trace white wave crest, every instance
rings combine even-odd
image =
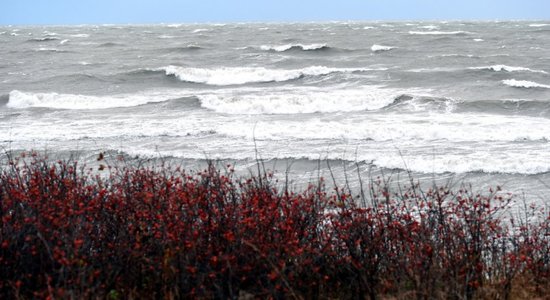
[[[550,24],[542,23],[536,23],[534,24],[529,24],[529,27],[543,27],[550,26]]]
[[[477,70],[489,70],[497,72],[503,71],[510,72],[529,72],[536,73],[549,74],[545,71],[541,70],[534,70],[529,68],[523,67],[518,67],[503,65],[491,65],[493,66],[489,66],[473,67],[468,69]]]
[[[357,89],[323,89],[317,88],[305,89],[256,91],[252,93],[248,92],[244,94],[233,91],[228,93],[208,94],[198,96],[202,106],[220,113],[233,114],[298,114],[322,112],[324,113],[339,112],[347,112],[380,109],[392,103],[399,95],[404,94],[396,90],[392,89],[385,89],[379,86],[369,86]]]
[[[63,109],[100,109],[120,107],[129,107],[141,105],[148,103],[168,101],[176,96],[170,97],[166,95],[153,93],[147,94],[126,94],[107,96],[95,96],[72,94],[44,93],[37,93],[23,92],[16,90],[9,92],[9,100],[6,107],[18,109],[37,107]]]
[[[464,31],[409,31],[409,34],[414,35],[453,35],[470,34],[470,32]]]
[[[301,69],[268,69],[261,67],[225,67],[212,69],[198,68],[190,68],[175,66],[170,66],[157,69],[163,71],[170,76],[174,76],[183,81],[213,85],[236,85],[249,83],[270,82],[279,82],[292,80],[300,78],[304,76],[321,76],[333,73],[347,73],[367,71],[374,69],[348,68],[332,68],[321,66],[314,66]]]
[[[295,44],[273,45],[264,45],[260,46],[260,49],[264,51],[269,51],[284,52],[293,49],[298,48],[304,51],[319,50],[327,47],[327,44],[317,43],[315,44]]]
[[[88,34],[73,34],[69,36],[72,36],[70,37],[81,38],[87,38],[91,36]]]
[[[418,27],[422,29],[434,30],[439,29],[439,26],[433,25],[427,25],[423,26]]]
[[[371,47],[371,51],[376,52],[388,51],[396,48],[396,47],[380,45],[375,44]]]
[[[519,80],[512,79],[508,80],[503,80],[502,83],[508,86],[520,88],[541,88],[550,89],[550,85],[540,84],[535,82],[524,80]]]
[[[37,49],[34,51],[41,52],[66,52],[65,50],[61,50],[56,48],[45,47],[41,47]]]

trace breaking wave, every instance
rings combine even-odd
[[[293,80],[308,76],[322,76],[334,73],[351,73],[371,71],[377,69],[359,68],[332,68],[321,66],[315,66],[298,69],[269,69],[261,67],[224,67],[211,69],[201,68],[192,68],[176,66],[167,66],[153,71],[164,71],[166,75],[176,77],[183,82],[199,83],[211,85],[237,85],[249,83],[281,82]]]
[[[367,86],[359,89],[304,89],[257,91],[252,93],[248,92],[243,94],[233,91],[227,93],[207,94],[198,96],[203,107],[220,113],[231,114],[294,114],[317,113],[345,112],[375,110],[383,108],[394,102],[396,98],[400,96],[402,92],[392,89],[388,89],[378,86]]]
[[[331,49],[332,48],[326,45],[328,44],[324,44],[318,43],[320,44],[295,44],[273,45],[264,45],[260,46],[260,49],[264,51],[268,51],[283,52],[294,50],[308,51],[325,50]]]
[[[371,51],[376,52],[388,51],[396,48],[396,47],[380,45],[375,44],[371,47]]]
[[[503,80],[502,83],[508,86],[518,88],[539,88],[550,89],[550,85],[547,85],[534,82],[525,80],[521,80],[512,79],[508,80]]]
[[[516,67],[504,65],[491,65],[493,66],[489,66],[473,67],[468,69],[477,70],[488,70],[498,72],[504,71],[507,72],[529,72],[536,73],[549,74],[545,71],[541,70],[534,70],[529,68],[523,67]]]
[[[414,35],[463,35],[470,34],[470,32],[464,31],[409,31],[409,34]]]
[[[96,96],[72,94],[44,93],[34,93],[14,90],[9,93],[8,101],[6,106],[10,108],[21,109],[35,107],[61,109],[100,109],[122,107],[129,107],[143,105],[149,103],[168,101],[177,97],[176,95],[168,95],[161,93],[137,94],[125,94],[105,96]]]

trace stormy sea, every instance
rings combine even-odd
[[[0,146],[4,154],[33,149],[55,157],[77,156],[80,160],[93,165],[99,152],[111,157],[171,160],[192,169],[210,160],[233,164],[241,172],[249,172],[260,158],[266,168],[287,176],[297,185],[328,175],[338,183],[357,184],[357,176],[391,176],[399,182],[413,177],[423,182],[443,184],[470,184],[481,191],[499,185],[529,201],[542,201],[550,191],[550,21],[484,22],[410,22],[253,23],[211,24],[112,25],[0,27]]]

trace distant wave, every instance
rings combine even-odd
[[[409,31],[409,34],[414,35],[461,35],[470,34],[470,32],[464,31]]]
[[[529,24],[529,27],[543,27],[550,26],[550,24],[542,23],[536,23],[534,24]]]
[[[260,46],[260,49],[264,51],[268,51],[283,52],[293,50],[311,51],[320,50],[326,50],[331,48],[326,44],[322,44],[320,43],[318,44],[295,44],[273,45],[264,45]]]
[[[509,79],[511,80],[503,80],[502,83],[508,86],[519,88],[539,88],[550,89],[550,85],[547,85],[534,82],[530,81],[522,80]]]
[[[60,39],[56,37],[46,36],[47,37],[37,38],[32,38],[27,41],[31,42],[43,42],[59,40]]]
[[[167,98],[168,96],[161,94],[127,94],[104,96],[96,96],[72,94],[44,93],[33,93],[14,90],[9,93],[9,98],[6,106],[10,108],[21,109],[35,107],[62,109],[100,109],[120,107],[130,107],[150,103],[167,101],[177,97],[175,95],[171,98]]]
[[[380,45],[375,44],[371,47],[371,51],[375,52],[379,52],[388,51],[396,48],[396,47]]]
[[[477,70],[488,70],[498,72],[502,71],[511,72],[529,72],[536,73],[549,74],[545,71],[541,70],[533,70],[529,68],[523,67],[516,67],[504,65],[494,65],[490,66],[472,67],[468,69]]]
[[[39,52],[51,52],[64,53],[68,52],[68,51],[55,48],[44,47],[40,47],[40,48],[34,50],[34,51]]]
[[[417,27],[423,29],[434,30],[439,29],[439,26],[433,25],[427,25],[423,26]]]
[[[172,52],[184,52],[195,51],[204,49],[204,48],[198,45],[186,45],[188,46],[173,47],[169,48],[165,48],[161,49],[161,51]]]
[[[249,92],[244,94],[232,91],[227,93],[207,94],[198,96],[203,107],[220,113],[233,114],[295,114],[318,113],[346,112],[372,110],[384,108],[394,102],[401,92],[393,89],[388,89],[377,86],[366,86],[358,89],[305,89],[257,91],[252,93]]]
[[[72,36],[70,37],[82,38],[86,38],[90,36],[89,34],[73,34],[69,36]]]
[[[153,71],[164,71],[166,75],[176,77],[182,81],[194,83],[199,83],[211,85],[236,85],[250,83],[273,82],[280,82],[298,79],[307,76],[322,76],[334,73],[349,73],[370,71],[375,69],[357,68],[332,68],[321,66],[314,66],[301,69],[268,69],[261,67],[225,67],[212,69],[198,68],[191,68],[176,66],[167,66]]]
[[[110,47],[123,46],[123,44],[112,42],[107,42],[105,43],[99,44],[98,47]]]
[[[196,33],[207,32],[212,31],[208,29],[198,28],[200,29],[196,29],[192,31],[192,33]]]
[[[550,114],[550,101],[523,100],[519,99],[506,100],[477,100],[473,101],[459,100],[443,97],[435,97],[426,95],[414,96],[408,94],[404,94],[394,99],[392,103],[383,108],[390,110],[396,109],[418,111],[433,111],[456,112],[496,112],[504,114],[516,114],[535,115],[537,116]]]

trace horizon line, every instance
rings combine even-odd
[[[257,20],[235,21],[211,21],[181,22],[146,22],[142,23],[138,22],[133,23],[129,22],[113,22],[106,23],[102,22],[68,23],[18,23],[10,24],[0,23],[0,27],[14,27],[21,26],[26,27],[55,26],[142,26],[183,25],[206,25],[259,24],[316,24],[339,23],[378,23],[382,22],[393,23],[422,22],[484,22],[488,23],[495,22],[530,22],[545,21],[550,22],[550,19],[527,19],[519,18],[501,19],[497,18],[493,19],[470,19],[466,18],[464,19],[366,19],[328,20],[271,20],[263,21]]]

